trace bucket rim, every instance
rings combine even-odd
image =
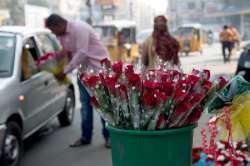
[[[189,131],[193,131],[193,129],[197,127],[197,124],[192,124],[194,125],[191,125],[179,128],[172,128],[165,130],[146,131],[144,130],[128,130],[116,128],[109,125],[107,125],[107,129],[112,133],[118,134],[121,135],[131,135],[144,136],[165,135],[173,135],[181,133],[184,133]]]

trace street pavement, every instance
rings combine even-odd
[[[112,166],[111,155],[110,150],[104,147],[104,141],[101,134],[101,127],[100,118],[95,112],[95,126],[93,138],[91,145],[85,147],[75,148],[70,148],[69,145],[71,143],[80,136],[80,115],[79,111],[80,105],[78,100],[77,105],[74,123],[69,127],[61,128],[56,120],[52,121],[47,127],[27,140],[25,142],[25,146],[24,155],[22,161],[21,166]],[[202,56],[198,53],[191,54],[185,58],[185,56],[181,57],[181,61],[184,71],[190,71],[194,68],[199,69],[210,69],[212,74],[217,76],[220,75],[233,75],[236,69],[239,53],[235,53],[230,63],[224,64],[222,60],[221,49],[220,44],[215,44],[212,46],[206,46]],[[200,145],[200,132],[201,128],[205,127],[209,116],[206,112],[200,120],[198,126],[195,130],[194,139],[194,146]],[[77,94],[77,98],[79,98],[78,93]]]

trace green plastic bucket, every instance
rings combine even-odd
[[[165,130],[159,131],[144,131],[124,130],[115,128],[108,126],[110,133],[111,142],[112,150],[112,156],[113,166],[192,166],[192,152],[193,134],[193,130],[197,125],[192,125],[187,127],[182,128]]]

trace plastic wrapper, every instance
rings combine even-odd
[[[211,102],[208,108],[208,111],[211,112],[218,110],[222,108],[226,105],[231,103],[234,97],[243,93],[247,91],[250,91],[250,83],[245,80],[242,76],[235,76],[226,87],[225,87],[221,93],[220,92],[214,100],[213,98],[212,104]]]
[[[250,133],[250,92],[246,92],[234,98],[233,102],[232,100],[232,105],[229,107],[230,111],[230,115],[232,123],[232,137],[234,141],[242,141],[247,139]],[[228,136],[228,131],[226,128],[224,120],[223,122],[223,118],[222,116],[218,122],[218,124],[220,131],[220,137],[222,140],[226,140]]]
[[[213,97],[214,93],[210,94],[211,89],[215,86],[215,92],[219,89],[213,82],[209,81],[210,73],[207,69],[202,71],[194,70],[191,74],[186,74],[176,70],[168,69],[162,67],[158,69],[144,71],[141,73],[136,73],[134,70],[133,65],[125,65],[120,61],[119,61],[112,64],[106,59],[101,62],[103,64],[103,68],[97,73],[83,71],[81,79],[83,83],[96,98],[97,102],[96,107],[104,118],[108,115],[106,119],[112,122],[111,125],[116,128],[136,130],[160,130],[187,126],[196,123],[199,119],[204,109],[204,106],[211,100],[207,96],[209,95]]]
[[[43,57],[37,61],[37,65],[38,65],[40,69],[51,73],[55,76],[59,83],[64,84],[69,84],[70,82],[67,76],[66,76],[63,78],[58,77],[59,75],[59,74],[63,73],[65,67],[68,63],[69,61],[67,56],[65,56],[57,57],[56,54],[51,54],[53,53],[45,55],[49,58],[43,59]]]

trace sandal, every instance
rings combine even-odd
[[[91,140],[83,139],[80,139],[76,140],[72,145],[71,143],[70,147],[78,147],[91,144]]]

